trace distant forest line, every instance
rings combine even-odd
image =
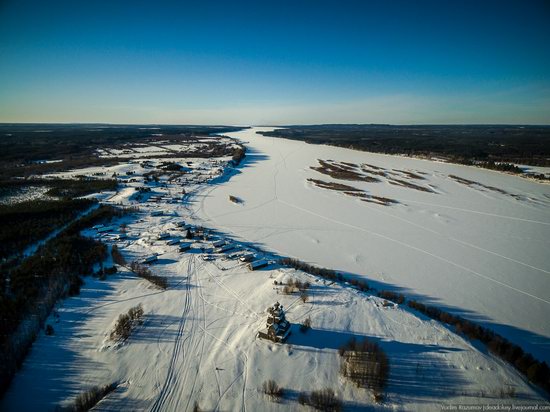
[[[183,126],[72,124],[14,124],[2,123],[0,127],[0,180],[8,180],[14,177],[26,177],[72,169],[95,166],[107,166],[119,163],[122,160],[115,157],[106,158],[98,156],[97,149],[121,148],[130,143],[134,144],[138,143],[151,144],[158,142],[182,143],[196,141],[196,139],[214,134],[222,134],[237,131],[244,128],[229,126]]]
[[[405,126],[368,124],[362,125],[340,124],[326,125],[291,126],[262,133],[267,136],[286,138],[316,144],[325,144],[365,151],[390,154],[402,154],[423,157],[440,157],[453,162],[465,164],[478,164],[484,167],[500,169],[498,163],[521,164],[536,166],[550,166],[550,126],[477,125],[417,125]],[[508,166],[504,166],[503,171],[522,173]]]

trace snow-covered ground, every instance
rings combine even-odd
[[[537,351],[548,344],[547,305],[525,293],[548,301],[548,261],[544,255],[549,222],[545,187],[499,174],[443,164],[383,156],[262,137],[251,131],[233,134],[249,142],[244,167],[224,172],[220,167],[229,159],[173,159],[189,167],[189,172],[173,179],[162,175],[158,182],[144,183],[142,176],[163,161],[153,159],[149,169],[135,163],[66,173],[91,175],[101,169],[107,176],[131,172],[134,182],[125,179],[119,192],[103,201],[140,207],[138,214],[124,218],[105,234],[87,231],[111,244],[116,243],[128,261],[159,253],[150,270],[169,279],[168,290],[159,289],[122,268],[104,281],[88,277],[80,295],[61,302],[48,321],[56,329],[53,336],[40,335],[0,404],[0,410],[50,410],[93,386],[118,382],[120,386],[93,409],[103,410],[191,411],[196,402],[201,409],[221,411],[308,410],[297,403],[299,393],[330,387],[343,399],[345,410],[440,410],[443,404],[530,404],[543,402],[543,396],[510,366],[440,324],[398,305],[385,305],[382,299],[275,264],[253,272],[246,265],[219,252],[212,261],[203,261],[201,248],[210,248],[215,240],[235,238],[236,250],[264,248],[377,280],[377,286],[400,288],[471,316],[491,318],[488,323],[509,322],[501,329]],[[401,202],[387,207],[312,185],[306,178],[338,182],[311,169],[319,159],[372,164],[382,168],[428,173],[418,185],[433,185],[435,194],[390,184],[388,179],[378,183],[343,182]],[[352,337],[377,341],[388,354],[391,370],[384,403],[375,405],[370,392],[341,377],[338,348]],[[257,339],[257,331],[265,326],[267,307],[281,301],[293,326],[285,345]],[[119,348],[107,339],[119,315],[142,303],[145,321]],[[195,241],[190,251],[180,252],[169,240],[183,240],[185,231],[176,224],[181,221],[213,228],[210,240]],[[298,294],[282,294],[283,284],[292,279],[311,282],[308,302],[302,302]],[[260,391],[263,381],[274,379],[287,390],[282,402],[272,402]],[[512,197],[481,186],[465,185],[447,177],[451,174],[502,188],[521,197]],[[313,328],[304,334],[297,325],[310,316]],[[519,283],[506,268],[514,265],[523,280]],[[257,258],[274,259],[270,253],[255,249]],[[238,205],[227,200],[230,193],[243,200]],[[116,241],[123,221],[127,237]],[[151,191],[139,195],[135,187],[151,187]],[[475,298],[491,291],[477,307]],[[514,238],[522,247],[509,247]],[[168,239],[158,240],[160,233],[168,233]],[[182,201],[182,186],[188,192]]]
[[[259,135],[256,128],[229,134],[246,142],[249,150],[242,172],[222,184],[213,186],[195,203],[197,215],[214,225],[272,250],[326,267],[345,271],[377,281],[381,288],[399,289],[405,293],[446,308],[487,325],[543,359],[550,360],[550,196],[550,186],[489,170],[423,160],[368,153]],[[336,180],[309,168],[318,165],[318,159],[371,165],[383,168],[422,172],[425,179],[415,182],[426,187],[433,186],[435,194],[383,182],[369,183]],[[311,185],[306,178],[340,182],[367,190],[370,194],[396,199],[399,205],[382,206]],[[509,192],[504,194],[475,185],[467,186],[448,176],[453,175]],[[244,202],[237,205],[226,200],[230,194],[241,198]]]

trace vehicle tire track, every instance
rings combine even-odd
[[[174,343],[172,355],[168,365],[168,369],[165,381],[155,402],[151,408],[151,412],[155,412],[164,410],[164,405],[169,398],[173,390],[175,381],[178,381],[175,377],[175,366],[181,352],[184,356],[185,339],[182,339],[188,315],[191,308],[190,285],[190,281],[192,273],[193,259],[191,258],[188,263],[188,272],[185,287],[186,285],[186,290],[184,304],[178,327],[178,329]]]

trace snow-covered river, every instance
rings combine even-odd
[[[242,239],[256,243],[279,253],[372,279],[378,288],[400,290],[407,295],[441,306],[488,325],[542,359],[550,359],[550,186],[487,170],[423,160],[375,154],[263,136],[256,133],[260,127],[229,134],[246,143],[248,150],[246,160],[238,173],[226,181],[206,188],[195,202],[195,213],[210,223]],[[420,184],[433,188],[435,194],[383,182],[373,183],[343,181],[374,195],[396,199],[400,204],[387,206],[368,203],[354,197],[313,186],[306,178],[336,181],[309,168],[318,165],[318,159],[341,161],[420,173],[425,178]],[[480,183],[485,186],[463,184],[449,175]],[[229,194],[242,198],[243,204],[234,204],[228,200]],[[509,192],[504,195],[493,188]]]

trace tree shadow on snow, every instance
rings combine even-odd
[[[144,320],[142,325],[130,336],[129,341],[133,344],[148,344],[152,342],[173,344],[178,339],[186,336],[185,322],[189,325],[196,320],[186,315],[183,320],[181,316],[150,314],[145,313]],[[183,321],[183,329],[179,329]]]

